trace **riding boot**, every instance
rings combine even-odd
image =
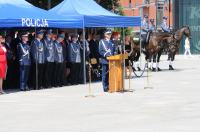
[[[169,65],[169,70],[173,70],[175,69],[171,66],[173,65]]]

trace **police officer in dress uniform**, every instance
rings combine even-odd
[[[104,31],[104,39],[101,39],[99,43],[99,54],[101,55],[102,71],[102,80],[103,88],[104,92],[108,92],[109,88],[109,67],[107,57],[114,55],[115,51],[115,49],[116,49],[114,44],[112,43],[110,39],[111,37],[112,31],[109,29],[108,29]]]
[[[83,38],[83,34],[80,34],[79,40],[80,50],[81,62],[79,76],[79,82],[80,84],[84,84],[84,80],[83,76],[84,72],[83,74],[84,64],[83,55],[84,47],[84,43],[85,45],[85,62],[86,62],[89,61],[89,55],[90,53],[89,44],[87,40],[85,40],[85,44]],[[86,81],[88,78],[88,65],[85,63],[86,69]]]
[[[63,34],[58,35],[58,38],[54,41],[55,49],[55,72],[54,77],[55,77],[54,79],[55,83],[55,87],[62,87],[63,85],[63,71],[64,73],[63,65],[64,59],[63,52],[63,48],[62,43],[65,37],[65,35]]]
[[[45,61],[45,75],[44,84],[45,88],[49,88],[52,87],[53,83],[53,78],[54,80],[53,76],[55,75],[53,75],[54,71],[53,73],[54,69],[54,61],[55,57],[54,56],[55,52],[54,54],[55,50],[54,43],[52,39],[52,30],[48,30],[46,33],[46,37],[43,41],[44,43]]]
[[[165,32],[170,33],[171,32],[170,28],[167,24],[167,17],[164,16],[163,19],[163,21],[161,25],[162,31]]]
[[[156,31],[156,27],[154,23],[154,19],[150,19],[150,22],[149,29],[151,32],[155,32]]]
[[[77,85],[79,82],[79,77],[81,62],[80,48],[80,44],[78,42],[78,35],[76,34],[72,34],[71,36],[72,42],[68,45],[67,49],[68,53],[68,60],[70,63],[70,83],[73,85]]]
[[[62,72],[63,70],[62,76],[62,80],[61,84],[62,86],[66,86],[68,82],[67,81],[67,66],[66,68],[67,62],[67,46],[68,44],[66,40],[66,37],[68,37],[68,34],[65,32],[63,31],[59,34],[63,34],[65,38],[61,43],[63,48],[63,56],[64,60],[62,66]]]
[[[144,45],[142,45],[144,49],[145,44],[147,44],[149,37],[149,27],[148,16],[146,15],[145,14],[142,22],[141,25],[142,30],[141,34],[142,38],[142,44]]]
[[[27,32],[23,32],[21,35],[21,41],[18,46],[17,48],[18,50],[19,63],[20,69],[20,89],[21,91],[25,91],[28,90],[27,82],[28,80],[29,75],[29,71],[31,63],[30,52],[30,47],[28,43],[28,34]]]
[[[32,41],[31,48],[31,55],[33,63],[33,69],[32,71],[33,75],[33,79],[32,77],[33,81],[32,80],[34,89],[37,89],[36,84],[37,83],[36,80],[36,76],[38,80],[38,89],[41,89],[43,85],[44,75],[44,66],[45,60],[44,45],[42,40],[44,35],[43,31],[42,30],[38,30],[36,33],[36,38]],[[37,71],[37,75],[36,73]]]
[[[162,21],[161,27],[163,32],[170,33],[171,32],[170,28],[167,24],[167,17],[164,16],[163,19],[163,23]],[[168,60],[170,60],[170,55],[168,53]]]

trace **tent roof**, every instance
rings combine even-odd
[[[85,28],[86,27],[123,27],[136,26],[140,26],[141,22],[141,18],[139,17],[127,17],[118,15],[111,12],[105,9],[100,6],[93,0],[65,0],[62,2],[57,6],[50,10],[50,11],[52,14],[57,13],[66,17],[66,18],[69,16],[82,16]]]
[[[67,28],[78,28],[82,26],[82,22],[80,16],[72,16],[67,18],[67,19],[62,16],[60,16],[56,14],[50,14],[49,12],[42,9],[36,7],[32,5],[24,0],[0,0],[0,27],[48,27]]]

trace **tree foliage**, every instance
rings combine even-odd
[[[37,7],[47,10],[48,10],[48,0],[25,0],[32,4],[36,6]],[[54,7],[63,1],[64,0],[50,0],[50,8],[53,8]]]
[[[119,4],[119,0],[95,0],[96,2],[104,8],[118,14],[123,15],[123,9],[121,5]]]
[[[114,12],[118,14],[123,15],[122,9],[123,10],[119,3],[119,0],[95,0],[97,3],[106,9]],[[36,6],[37,7],[48,10],[49,6],[48,8],[49,4],[48,6],[48,0],[25,0]],[[54,7],[63,1],[64,0],[50,0],[51,4],[50,2],[50,8],[53,8]]]

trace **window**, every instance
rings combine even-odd
[[[162,18],[164,14],[164,4],[162,4],[158,3],[157,6],[157,25],[159,26],[162,22]]]

